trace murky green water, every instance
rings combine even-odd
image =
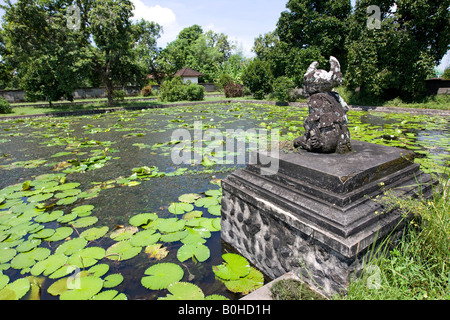
[[[65,172],[67,182],[80,182],[79,190],[92,193],[95,197],[80,197],[72,204],[57,207],[67,213],[76,206],[91,204],[95,206],[93,213],[99,220],[93,227],[107,226],[111,232],[118,226],[129,226],[129,218],[141,213],[157,213],[159,217],[168,218],[175,216],[167,210],[183,194],[194,193],[199,194],[220,188],[210,182],[224,178],[233,170],[241,168],[242,164],[229,164],[208,166],[209,163],[174,166],[171,157],[172,145],[168,145],[174,130],[185,128],[192,133],[194,121],[201,121],[204,129],[218,129],[224,132],[228,129],[281,129],[281,139],[293,139],[302,133],[303,118],[308,114],[305,108],[237,104],[208,106],[178,107],[128,112],[120,112],[103,115],[59,118],[48,118],[0,122],[0,189],[30,180],[42,174]],[[368,113],[351,111],[349,115],[351,138],[414,150],[418,155],[417,162],[422,164],[426,172],[443,172],[450,164],[450,119],[420,115]],[[219,294],[232,299],[240,297],[227,290],[223,283],[215,278],[212,267],[222,264],[222,254],[229,251],[220,240],[220,231],[215,230],[204,244],[210,249],[210,256],[204,263],[190,259],[182,263],[177,258],[177,250],[183,245],[179,241],[162,244],[170,253],[161,261],[149,257],[143,251],[133,258],[125,261],[112,261],[104,258],[100,262],[110,265],[109,274],[121,273],[125,281],[112,289],[125,294],[128,299],[155,299],[167,295],[167,290],[149,290],[140,283],[146,268],[159,262],[178,263],[185,271],[183,280],[198,285],[206,295]],[[156,177],[145,180],[134,178],[128,179],[133,173],[133,168],[158,166],[157,172],[169,174],[183,168],[188,170],[179,175]],[[11,282],[30,274],[8,267],[8,262],[0,266]],[[42,286],[42,299],[53,299],[57,298],[47,293],[47,289],[55,280],[46,278]],[[106,249],[115,242],[107,235],[92,243]],[[42,242],[40,246],[54,250],[62,242]],[[196,208],[207,218],[218,218],[203,207]],[[11,242],[0,237],[0,248],[11,248]],[[46,228],[59,228],[58,222],[46,223]],[[0,216],[10,209],[0,207]],[[80,234],[87,227],[75,230]],[[74,233],[70,236],[74,239],[78,235]]]

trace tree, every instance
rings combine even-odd
[[[121,77],[127,72],[133,71],[134,66],[132,59],[128,58],[131,51],[131,47],[133,32],[131,21],[133,6],[132,2],[128,0],[95,0],[88,14],[88,18],[90,25],[90,30],[97,48],[95,58],[101,74],[103,82],[106,87],[109,107],[114,104],[113,96],[114,88],[114,81],[117,80],[125,81]]]
[[[348,51],[348,64],[346,76],[346,83],[350,89],[361,87],[363,93],[388,99],[399,96],[406,100],[413,100],[425,92],[425,81],[450,47],[450,27],[448,23],[450,16],[448,9],[450,1],[423,0],[417,1],[408,0],[396,1],[396,10],[393,9],[394,1],[382,0],[374,1],[362,0],[357,1],[353,16],[349,22],[349,34],[346,44]],[[381,12],[381,21],[380,28],[366,28],[367,12],[367,7],[372,4],[380,6]]]
[[[72,94],[82,81],[86,61],[84,48],[80,44],[81,37],[76,30],[68,28],[66,16],[67,4],[63,1],[54,1],[20,0],[13,4],[8,0],[2,7],[5,11],[2,35],[3,48],[2,57],[5,66],[12,70],[17,78],[19,86],[27,92],[27,98],[31,100],[44,99],[48,100],[50,104],[64,96],[69,100],[73,99]]]
[[[242,80],[244,84],[253,94],[255,98],[259,99],[263,99],[265,94],[271,93],[272,77],[269,64],[265,61],[254,59],[247,67],[244,71],[242,76]]]

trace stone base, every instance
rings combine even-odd
[[[346,154],[317,154],[304,151],[279,155],[279,170],[271,175],[261,175],[261,170],[266,170],[261,163],[274,163],[266,160],[269,155],[258,153],[258,162],[232,174],[222,181],[223,196],[222,201],[222,238],[270,277],[274,279],[288,272],[295,272],[315,290],[327,296],[345,292],[350,278],[362,265],[358,263],[374,243],[401,229],[403,218],[393,207],[385,208],[376,198],[390,188],[397,197],[430,197],[433,182],[428,174],[424,174],[414,162],[414,153],[401,149],[356,141],[352,141],[353,152]]]

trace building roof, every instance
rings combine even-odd
[[[184,68],[176,72],[175,75],[176,76],[178,75],[182,77],[201,77],[205,75],[199,72],[194,70],[187,67]]]

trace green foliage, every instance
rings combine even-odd
[[[263,99],[265,94],[271,93],[271,86],[272,78],[270,68],[268,63],[259,59],[255,59],[248,65],[244,72],[242,76],[242,80],[245,86],[250,89],[256,99]]]
[[[2,97],[0,97],[0,114],[5,114],[12,113],[12,109],[8,101]]]
[[[148,86],[143,87],[141,91],[141,95],[145,97],[148,97],[152,95],[152,86],[150,85],[146,85]]]
[[[224,88],[225,97],[229,98],[236,97],[242,97],[244,96],[243,87],[242,85],[235,83],[228,83]]]
[[[160,94],[159,98],[163,101],[170,102],[187,100],[190,101],[198,101],[203,100],[204,96],[204,87],[200,85],[192,83],[184,84],[184,83],[180,76],[175,76],[172,80],[167,80],[161,85],[160,90]]]
[[[444,71],[443,76],[442,74],[442,79],[446,80],[450,80],[450,68],[446,68]]]
[[[114,90],[113,96],[115,100],[123,102],[124,101],[126,96],[126,92],[123,90],[116,90],[115,92]]]
[[[292,101],[290,93],[294,88],[295,90],[295,85],[292,80],[286,77],[279,77],[273,81],[272,88],[273,94],[276,99],[280,102],[283,102]]]

